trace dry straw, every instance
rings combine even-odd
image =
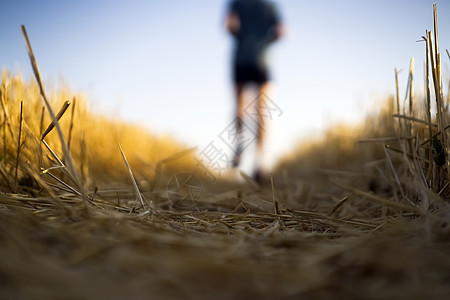
[[[58,121],[58,117],[54,113],[48,100],[47,99],[41,79],[37,63],[33,52],[31,46],[26,29],[24,25],[21,26],[22,31],[26,44],[28,53],[34,74],[38,84],[41,95],[44,101],[46,107],[50,115],[52,120],[52,125],[48,127],[48,131],[50,131],[52,126],[55,126],[59,137],[64,156],[67,162],[68,171],[75,183],[79,191],[84,195],[84,189],[78,174],[72,160],[72,158],[66,143],[65,139]],[[61,117],[65,110],[64,108],[61,112],[60,117]],[[45,131],[41,139],[45,138]],[[68,104],[64,106],[68,106]]]

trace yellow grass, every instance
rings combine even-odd
[[[187,148],[181,145],[168,136],[162,136],[150,133],[148,129],[138,125],[127,123],[116,118],[92,112],[88,107],[85,97],[82,93],[75,94],[71,92],[69,88],[64,86],[49,92],[53,111],[58,111],[65,101],[69,100],[70,106],[59,121],[67,140],[70,131],[70,149],[78,171],[84,176],[86,187],[107,182],[128,180],[117,143],[121,144],[129,159],[130,164],[139,178],[143,180],[149,180],[155,176],[155,167],[158,162]],[[6,152],[2,151],[2,160],[5,171],[10,174],[16,154],[19,129],[20,107],[20,101],[23,101],[23,142],[19,162],[19,177],[27,176],[25,165],[29,165],[31,170],[37,171],[41,167],[45,169],[53,165],[47,158],[48,152],[40,143],[41,132],[51,124],[51,120],[44,106],[36,84],[32,81],[27,82],[21,78],[20,74],[13,75],[3,69],[1,86],[2,100],[5,106],[1,111],[2,119],[1,138]],[[60,158],[62,158],[61,145],[54,129],[44,139]],[[186,155],[175,162],[175,166],[187,168],[192,167],[193,161],[192,156]],[[43,148],[42,155],[36,150]],[[43,128],[40,122],[43,113]]]

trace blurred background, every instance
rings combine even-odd
[[[22,73],[25,78],[31,78],[32,74],[20,28],[21,23],[26,26],[44,81],[48,83],[67,83],[76,91],[85,91],[94,111],[144,125],[153,132],[171,135],[182,142],[202,149],[213,140],[220,147],[227,149],[218,137],[233,119],[234,101],[230,70],[232,39],[225,30],[223,24],[228,2],[223,0],[117,1],[44,1],[2,0],[0,6],[3,13],[0,19],[0,63],[10,71]],[[272,47],[270,55],[274,82],[268,96],[284,111],[282,115],[273,119],[269,129],[266,146],[269,167],[281,156],[306,138],[318,136],[324,130],[336,122],[353,123],[363,119],[377,101],[395,93],[394,68],[401,70],[399,77],[401,100],[405,97],[410,58],[415,57],[415,89],[419,94],[423,89],[423,71],[425,44],[420,41],[425,29],[433,30],[432,3],[437,2],[439,28],[450,28],[450,20],[446,17],[450,11],[450,1],[407,0],[355,1],[315,1],[277,0],[277,4],[287,30],[286,36]],[[444,49],[450,49],[450,36],[439,35],[443,77],[448,79],[449,61]]]

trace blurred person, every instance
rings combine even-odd
[[[269,46],[283,35],[283,26],[281,20],[274,3],[264,0],[234,0],[229,2],[228,10],[225,22],[225,26],[228,31],[234,38],[234,51],[232,61],[232,72],[236,101],[236,142],[235,155],[233,161],[233,168],[239,167],[243,150],[242,145],[239,141],[243,131],[244,95],[244,89],[251,84],[256,84],[258,97],[257,101],[257,118],[258,120],[256,138],[256,150],[253,179],[260,184],[264,176],[261,169],[262,165],[264,135],[263,123],[264,95],[268,88],[270,78],[270,74],[266,56]]]

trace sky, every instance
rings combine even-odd
[[[112,1],[0,0],[0,46],[0,65],[14,72],[21,72],[26,79],[33,77],[19,25],[25,25],[45,83],[62,81],[69,84],[72,90],[87,93],[90,106],[94,111],[140,124],[159,134],[169,134],[189,146],[197,146],[200,151],[212,142],[225,149],[219,137],[233,119],[234,102],[230,66],[233,39],[224,30],[223,23],[228,1],[222,0]],[[450,19],[445,17],[450,13],[450,1],[407,0],[349,1],[321,1],[277,0],[277,4],[287,31],[285,37],[270,48],[270,59],[273,81],[268,96],[281,112],[273,117],[267,130],[266,165],[271,165],[305,139],[316,136],[337,122],[360,122],[374,106],[375,102],[395,93],[394,68],[401,70],[399,77],[401,99],[405,95],[410,59],[415,58],[415,90],[419,92],[423,87],[423,68],[425,45],[420,40],[426,29],[433,30],[432,3],[437,2],[439,45],[442,56],[444,78],[449,78],[449,61],[444,49],[450,49]]]

